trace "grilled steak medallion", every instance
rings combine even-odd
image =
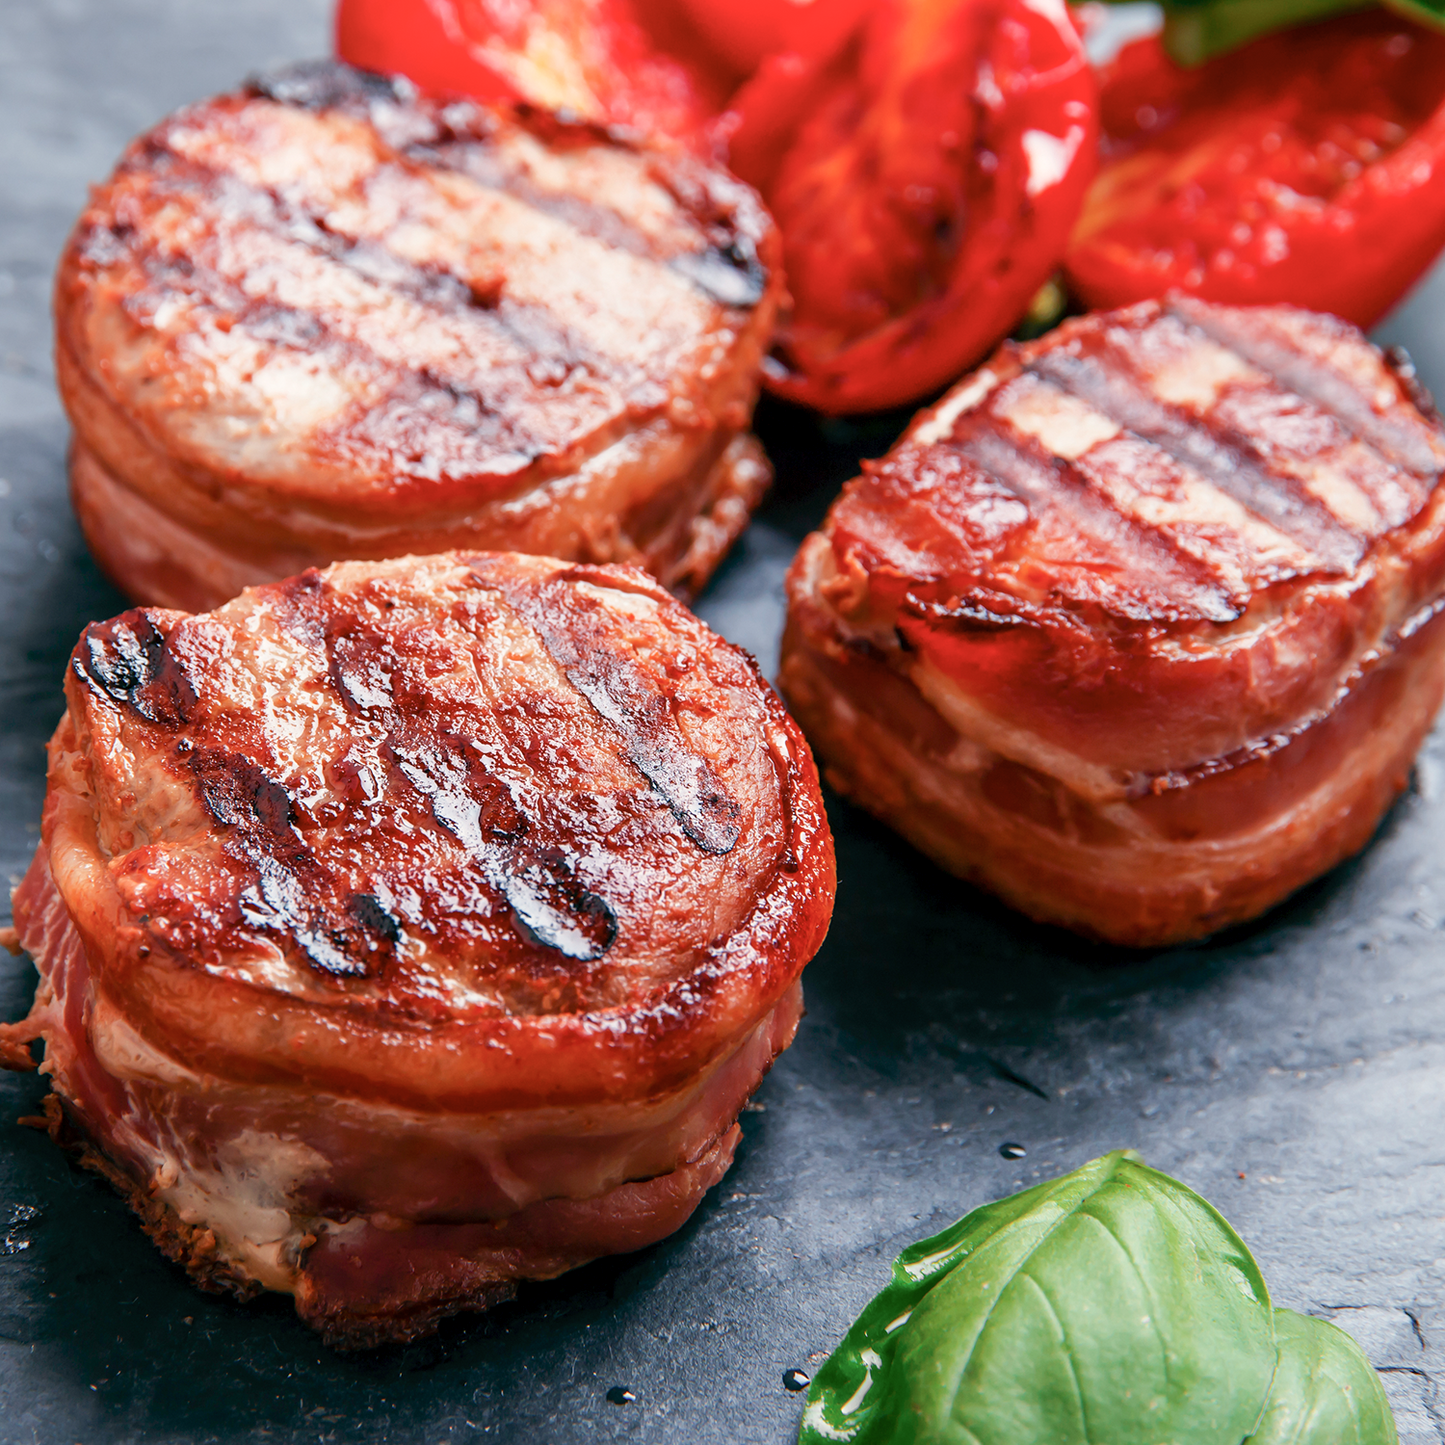
[[[56,293],[58,379],[75,431],[71,495],[100,565],[136,601],[192,609],[213,606],[247,586],[340,558],[375,558],[477,546],[643,565],[678,592],[698,589],[744,526],[771,473],[748,426],[781,286],[775,232],[751,190],[698,160],[544,114],[414,99],[397,83],[329,64],[300,68],[178,113],[135,142],[81,217],[60,265]]]
[[[1032,916],[1122,944],[1151,945],[1197,936],[1257,914],[1363,845],[1405,780],[1445,686],[1445,493],[1445,434],[1408,367],[1392,363],[1346,323],[1292,309],[1226,309],[1182,300],[1082,318],[1029,346],[1009,347],[914,422],[892,453],[850,485],[793,564],[781,685],[834,781],[952,871],[989,887]]]
[[[342,1344],[412,1338],[445,1314],[509,1297],[518,1278],[548,1278],[596,1256],[635,1249],[677,1229],[731,1163],[739,1108],[792,1037],[801,1012],[800,971],[822,942],[833,904],[833,853],[814,768],[801,735],[745,653],[720,640],[641,571],[503,554],[450,554],[376,564],[348,563],[249,591],[210,615],[143,609],[86,628],[67,670],[68,711],[52,741],[42,844],[15,898],[17,927],[42,976],[29,1020],[0,1029],[0,1054],[27,1068],[29,1039],[44,1038],[55,1128],[123,1188],[161,1246],[210,1288],[290,1290],[303,1317]]]

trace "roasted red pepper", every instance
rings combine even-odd
[[[645,0],[381,0],[340,0],[336,23],[337,50],[341,58],[364,69],[403,74],[428,92],[464,94],[487,100],[519,98],[595,121],[681,139],[699,136],[738,78],[711,55],[683,16],[671,4]]]
[[[682,9],[711,48],[742,75],[750,75],[772,54],[825,55],[834,52],[850,35],[873,5],[873,0],[679,0]]]
[[[1104,74],[1102,165],[1073,236],[1065,269],[1073,293],[1090,308],[1109,308],[1176,289],[1226,303],[1290,303],[1337,314],[1361,326],[1373,325],[1405,294],[1445,245],[1445,36],[1382,10],[1366,10],[1266,37],[1194,69],[1181,69],[1153,38],[1126,47]]]
[[[876,0],[858,32],[832,57],[773,56],[733,101],[729,158],[735,170],[761,190],[781,228],[792,303],[765,376],[772,391],[832,413],[855,412],[911,403],[949,382],[1007,333],[1057,266],[1095,164],[1096,83],[1062,0]]]

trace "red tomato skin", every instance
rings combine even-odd
[[[741,76],[751,76],[769,55],[782,53],[812,56],[833,54],[863,22],[874,0],[680,0],[680,6],[707,44]]]
[[[1178,291],[1229,304],[1290,304],[1335,314],[1369,329],[1400,301],[1445,246],[1445,37],[1382,11],[1365,11],[1263,39],[1194,70],[1180,70],[1153,37],[1127,47],[1103,76],[1104,162],[1072,238],[1064,269],[1072,293],[1091,309],[1107,309]]]
[[[710,58],[671,0],[397,0],[339,0],[335,43],[339,57],[361,68],[406,76],[428,93],[464,95],[489,102],[521,99],[550,109],[564,109],[595,123],[619,125],[690,144],[704,143],[709,120],[736,82]]]
[[[424,91],[434,94],[459,94],[489,101],[518,100],[518,92],[497,72],[476,57],[466,43],[450,0],[339,0],[335,21],[335,53],[350,65],[379,73],[404,75]]]
[[[727,154],[734,169],[762,192],[780,226],[793,301],[763,379],[774,393],[835,415],[912,404],[942,387],[984,356],[1009,332],[1059,265],[1094,169],[1098,128],[1097,86],[1079,37],[1063,7],[1027,0],[876,0],[865,28],[834,57],[772,56],[733,101]]]

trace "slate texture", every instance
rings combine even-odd
[[[104,1186],[73,1171],[43,1137],[8,1123],[37,1105],[37,1078],[0,1077],[0,1442],[440,1442],[453,1440],[787,1442],[802,1404],[782,1387],[784,1370],[811,1370],[881,1283],[896,1251],[976,1205],[1118,1146],[1132,1146],[1215,1201],[1255,1249],[1279,1303],[1330,1317],[1357,1336],[1384,1374],[1406,1445],[1445,1441],[1436,1386],[1445,1364],[1445,741],[1437,732],[1407,792],[1367,852],[1256,925],[1199,946],[1127,959],[1031,925],[937,871],[865,817],[832,799],[841,887],[832,936],[807,976],[808,1019],[747,1113],[738,1164],[678,1237],[640,1255],[595,1265],[415,1346],[358,1357],[328,1353],[276,1298],[244,1307],[198,1294],[156,1253]],[[0,632],[0,873],[16,877],[33,849],[43,785],[43,742],[59,714],[59,672],[80,626],[123,605],[89,563],[63,494],[64,425],[50,379],[48,293],[52,264],[88,183],[102,178],[129,137],[179,102],[225,88],[254,68],[327,49],[326,5],[315,0],[8,0],[0,6]],[[780,470],[780,487],[700,610],[774,666],[785,564],[859,456],[884,451],[901,419],[826,424],[768,405],[760,424]],[[1445,270],[1380,335],[1412,345],[1426,381],[1445,391]],[[28,963],[0,957],[0,1013],[20,1016],[34,982]],[[605,1392],[621,1384],[637,1398],[614,1406]]]

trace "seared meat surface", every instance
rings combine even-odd
[[[248,592],[211,615],[141,609],[87,628],[70,660],[67,713],[53,740],[42,844],[15,901],[17,926],[43,977],[31,1018],[0,1033],[14,1064],[40,1036],[64,1112],[57,1120],[130,1195],[163,1245],[211,1285],[289,1290],[303,1315],[343,1343],[410,1337],[446,1313],[505,1298],[519,1277],[548,1277],[600,1254],[636,1248],[676,1229],[731,1160],[737,1111],[792,1034],[801,1011],[799,972],[820,944],[832,909],[833,851],[807,745],[747,656],[714,636],[643,572],[505,554],[450,554],[376,564],[348,563]]]
[[[1439,486],[1445,434],[1413,380],[1344,322],[1284,308],[1231,309],[1182,300],[1083,318],[1028,346],[1007,348],[914,422],[893,452],[850,485],[793,565],[781,684],[835,781],[952,870],[988,886],[1036,917],[1119,942],[1144,945],[1196,936],[1257,913],[1362,845],[1404,780],[1445,684],[1439,604],[1445,585],[1445,520]]]
[[[56,288],[58,381],[76,431],[71,494],[98,561],[136,601],[193,609],[216,605],[247,585],[336,560],[483,546],[646,567],[676,591],[699,588],[748,519],[771,474],[748,425],[781,285],[771,222],[746,186],[692,158],[543,114],[416,100],[397,83],[329,64],[299,68],[179,112],[136,141],[81,217],[60,265]]]

